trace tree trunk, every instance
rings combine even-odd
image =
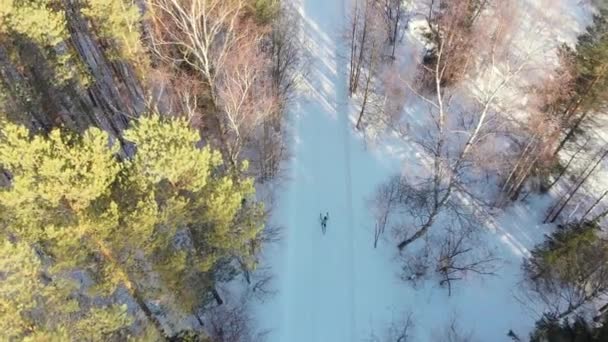
[[[4,46],[0,44],[0,87],[5,93],[7,101],[10,101],[10,106],[6,106],[11,110],[7,114],[10,120],[24,125],[32,130],[39,130],[48,131],[52,127],[52,123],[47,115],[40,113],[42,107],[41,100],[38,96],[29,90],[28,80],[12,62],[9,57],[10,53]],[[30,101],[21,101],[24,95],[28,97]]]
[[[143,298],[143,296],[138,289],[136,284],[131,280],[129,274],[125,272],[122,266],[117,261],[113,254],[112,250],[106,246],[106,244],[102,240],[95,239],[94,242],[102,256],[104,257],[105,261],[115,266],[114,268],[117,273],[117,279],[119,279],[127,289],[131,296],[136,302],[148,320],[152,323],[163,340],[167,340],[167,335],[161,323],[149,307]]]
[[[432,225],[433,224],[438,213],[438,210],[435,210],[425,224],[417,231],[410,237],[404,240],[398,244],[398,250],[402,250],[408,245],[424,235]]]
[[[391,44],[392,42],[392,48],[391,57],[394,61],[395,57],[395,54],[397,42],[397,38],[399,29],[399,25],[402,13],[401,8],[401,0],[397,0],[396,3],[396,12],[394,21],[394,25]]]
[[[569,159],[565,167],[561,170],[559,174],[554,181],[550,184],[546,190],[548,191],[558,182],[568,169],[572,162],[576,157],[587,145],[589,140],[587,140],[587,142],[578,149]]]
[[[538,155],[528,162],[525,170],[520,174],[519,179],[514,185],[508,197],[514,202],[518,197],[525,184],[525,181],[528,179],[534,168],[538,159]]]
[[[579,117],[575,123],[569,130],[565,137],[562,140],[557,148],[553,154],[554,157],[558,155],[558,153],[562,150],[565,145],[574,135],[576,131],[580,126],[589,113],[589,111],[586,111]]]
[[[588,84],[583,93],[578,95],[577,99],[569,105],[566,109],[565,114],[566,120],[570,118],[578,109],[584,100],[587,95],[588,95],[595,85],[604,75],[608,70],[608,62],[607,64],[602,65],[598,73],[593,80]],[[577,120],[574,125],[569,130],[566,136],[560,143],[553,155],[556,156],[561,150],[567,142],[571,139],[575,132],[586,117],[589,113],[591,109],[587,109]]]
[[[222,298],[219,293],[215,287],[213,287],[211,291],[212,295],[216,301],[217,305],[219,306],[223,305],[224,302]]]
[[[607,216],[608,216],[608,209],[605,210],[599,214],[592,220],[590,221],[593,223],[598,223],[604,218]]]
[[[502,198],[498,200],[496,204],[500,205],[509,198],[513,188],[514,179],[517,178],[517,174],[520,167],[523,163],[528,157],[530,149],[535,146],[536,140],[536,133],[530,140],[521,154],[516,163],[511,170],[508,176],[504,182],[502,189],[501,187]]]
[[[366,107],[368,100],[371,82],[375,71],[376,47],[376,43],[372,41],[370,61],[370,65],[368,67],[368,74],[366,80],[365,89],[361,108],[356,125],[356,129],[359,130],[361,122],[365,112]]]
[[[356,129],[360,131],[360,125],[365,112],[366,106],[368,99],[369,91],[369,87],[371,76],[372,75],[368,75],[364,92],[364,94],[361,107],[356,125]]]
[[[557,209],[554,215],[550,215],[553,210],[550,210],[549,214],[545,219],[545,224],[549,220],[552,224],[558,218],[562,211],[581,187],[600,164],[601,162],[608,153],[608,149],[602,153],[598,159],[588,172],[587,171],[583,172],[583,176],[582,178],[575,187],[568,195],[566,199]],[[551,220],[549,218],[552,216]]]
[[[359,54],[357,62],[355,67],[354,74],[354,79],[352,83],[352,87],[351,94],[356,93],[358,86],[361,71],[363,64],[364,55],[367,36],[367,29],[368,25],[367,21],[368,19],[367,6],[363,18],[364,22],[363,23],[363,28],[362,35],[359,47]]]
[[[353,17],[352,21],[351,42],[350,64],[349,81],[349,96],[352,96],[354,87],[355,66],[356,46],[356,36],[358,20],[358,2],[355,2],[355,8]]]
[[[583,215],[581,219],[581,222],[584,222],[588,214],[590,214],[597,206],[608,194],[608,190],[605,190],[602,195],[599,197],[597,199],[589,208]]]
[[[455,180],[451,179],[445,194],[444,195],[437,205],[434,206],[433,210],[425,224],[409,238],[404,240],[398,244],[398,249],[401,251],[408,245],[419,238],[423,236],[434,223],[441,209],[449,199],[453,190],[453,186]]]

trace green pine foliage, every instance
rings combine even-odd
[[[590,223],[582,223],[578,225],[572,225],[559,228],[540,245],[534,248],[531,252],[532,256],[524,265],[529,277],[535,279],[549,277],[563,283],[575,283],[581,280],[581,276],[592,273],[606,261],[608,261],[608,247],[597,235],[598,227]]]
[[[567,319],[562,321],[554,317],[546,316],[536,323],[536,327],[530,337],[530,342],[602,342],[608,340],[608,326],[606,322],[602,322],[599,327],[589,323],[582,317],[575,317],[573,321]]]
[[[64,13],[58,1],[42,0],[25,1],[7,0],[0,0],[0,42],[8,45],[18,45],[20,40],[26,40],[33,43],[39,47],[45,59],[52,65],[56,80],[60,85],[73,77],[80,77],[84,79],[72,66],[78,63],[71,50],[62,52],[70,38]]]
[[[120,334],[123,329],[133,322],[127,311],[126,305],[117,305],[101,306],[81,305],[73,295],[77,290],[76,281],[50,273],[46,270],[37,254],[31,246],[25,243],[12,243],[6,240],[0,247],[0,332],[3,340],[44,341],[101,341]]]
[[[66,19],[65,3],[58,0],[34,0],[28,1],[6,0],[0,0],[0,41],[8,47],[19,45],[25,40],[36,45],[44,55],[45,59],[53,69],[55,81],[60,85],[64,84],[69,80],[74,80],[85,86],[90,82],[89,77],[79,58],[77,53],[70,44],[70,35]],[[139,24],[141,20],[141,15],[139,9],[132,1],[122,0],[89,0],[84,2],[81,11],[91,22],[99,38],[105,39],[114,43],[110,45],[116,53],[110,53],[108,57],[125,59],[131,61],[140,61],[143,55],[140,40]]]
[[[56,10],[54,1],[44,0],[25,1],[5,0],[0,0],[0,33],[5,33],[11,31],[21,34],[29,38],[34,42],[42,46],[54,47],[63,42],[68,38],[68,34],[64,14],[60,11]]]
[[[87,6],[82,9],[82,13],[89,18],[94,25],[98,28],[98,33],[100,37],[114,42],[117,47],[117,56],[110,56],[121,58],[132,61],[136,61],[140,58],[143,51],[140,39],[140,33],[139,29],[141,18],[140,10],[133,1],[125,0],[86,0]]]
[[[608,98],[608,8],[604,5],[599,7],[598,13],[593,18],[593,23],[587,28],[586,32],[579,36],[575,48],[565,45],[560,48],[559,53],[565,72],[570,73],[573,77],[571,84],[563,86],[571,88],[570,95],[564,98],[557,99],[557,103],[549,105],[551,109],[559,114],[564,114],[568,118],[578,112],[582,113],[599,110],[605,104]]]
[[[598,105],[603,105],[608,98],[608,19],[608,9],[602,9],[598,15],[594,16],[593,24],[588,28],[586,33],[580,36],[577,43],[576,50],[575,66],[578,77],[577,77],[575,90],[578,95],[585,97],[581,109],[584,110],[594,110],[598,109]]]
[[[154,116],[141,119],[124,132],[124,138],[135,145],[136,152],[132,158],[118,159],[116,145],[112,145],[106,133],[93,127],[80,136],[55,129],[48,136],[32,135],[23,127],[6,123],[0,133],[0,164],[12,177],[10,187],[0,189],[0,221],[3,237],[38,247],[53,260],[51,271],[56,272],[86,270],[95,284],[86,289],[88,296],[109,296],[121,287],[127,288],[133,296],[142,296],[146,299],[163,298],[167,307],[187,314],[202,305],[217,280],[226,280],[238,273],[234,266],[236,260],[249,269],[255,268],[258,242],[264,220],[264,208],[255,201],[253,181],[223,169],[221,155],[209,147],[197,148],[200,137],[183,119],[167,120]]]
[[[608,287],[608,246],[605,240],[598,235],[599,227],[593,222],[582,222],[561,226],[541,244],[535,247],[531,252],[531,256],[528,260],[524,261],[523,268],[529,286],[531,297],[539,300],[544,304],[548,314],[560,319],[576,312],[582,306],[606,294]]]
[[[268,24],[272,22],[278,15],[280,10],[280,0],[249,0],[252,11],[257,21],[262,24]]]

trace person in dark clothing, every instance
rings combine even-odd
[[[323,234],[325,234],[327,228],[327,224],[329,217],[328,211],[323,217],[323,214],[320,214],[320,218],[321,226]]]

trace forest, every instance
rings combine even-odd
[[[608,120],[608,0],[0,0],[0,329],[1,341],[405,342],[418,341],[459,342],[471,341],[591,342],[608,340]]]

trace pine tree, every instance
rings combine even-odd
[[[142,16],[139,9],[132,1],[118,0],[88,0],[82,10],[83,14],[88,17],[96,28],[99,36],[114,43],[116,53],[113,57],[133,61],[141,61],[143,47],[140,41],[140,22]]]
[[[199,136],[184,120],[163,120],[158,115],[140,120],[123,134],[125,139],[133,143],[137,151],[132,158],[120,160],[116,157],[117,147],[110,144],[107,134],[93,127],[80,136],[54,129],[48,136],[31,136],[26,128],[10,124],[5,125],[0,136],[0,163],[11,175],[11,186],[0,190],[0,219],[7,228],[3,235],[27,243],[40,245],[52,258],[54,271],[87,270],[95,282],[91,295],[110,295],[121,287],[125,287],[161,333],[163,328],[148,306],[147,300],[163,297],[167,308],[182,314],[192,313],[209,299],[217,281],[227,280],[243,270],[234,269],[235,260],[246,270],[255,267],[259,235],[263,227],[264,214],[262,206],[254,200],[253,181],[222,169],[222,155],[208,147],[198,148]]]
[[[530,342],[599,342],[608,340],[608,325],[606,321],[602,322],[601,326],[597,326],[588,322],[582,317],[578,316],[572,321],[566,319],[562,321],[552,316],[545,316],[536,323],[536,327],[530,337]]]
[[[0,283],[0,328],[2,339],[34,341],[45,341],[54,340],[58,341],[105,340],[120,333],[122,329],[131,324],[132,318],[127,314],[126,305],[95,306],[90,304],[85,306],[81,305],[74,295],[78,290],[75,280],[48,272],[33,248],[24,243],[12,243],[6,240],[0,247],[0,271],[2,275]]]
[[[572,72],[575,76],[573,88],[573,96],[559,106],[562,111],[563,119],[567,128],[566,134],[555,151],[555,155],[576,135],[587,118],[605,106],[607,100],[608,76],[608,9],[602,8],[594,17],[592,25],[587,28],[587,32],[579,36],[577,44],[574,50],[566,46],[562,47],[562,53],[572,60]]]
[[[140,83],[149,64],[141,43],[142,14],[136,2],[124,0],[97,0],[77,1],[43,0],[20,1],[14,0],[0,0],[0,110],[13,122],[24,124],[32,129],[48,131],[63,124],[74,131],[83,132],[87,127],[96,126],[108,131],[113,137],[120,139],[120,133],[128,124],[129,118],[139,116],[144,107],[144,92]]]
[[[581,222],[559,227],[543,244],[537,246],[532,250],[530,259],[524,262],[523,268],[535,297],[539,298],[546,305],[551,308],[549,314],[560,319],[573,312],[586,303],[605,294],[608,287],[608,249],[605,241],[598,236],[598,226],[590,222]]]

